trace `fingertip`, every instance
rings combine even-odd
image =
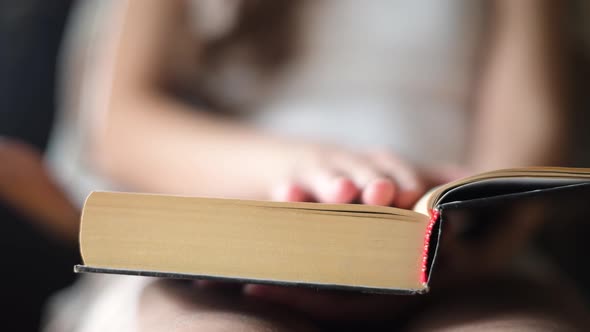
[[[416,174],[408,175],[410,174],[400,174],[396,179],[397,188],[398,190],[394,199],[393,205],[400,208],[409,209],[413,208],[414,205],[420,198],[425,192],[426,187],[424,181]]]
[[[343,177],[338,177],[340,178],[333,179],[328,185],[326,192],[323,196],[323,202],[328,203],[350,203],[358,196],[359,190],[351,179]]]
[[[305,192],[300,186],[294,184],[288,183],[290,184],[285,184],[278,187],[273,191],[272,195],[272,199],[276,201],[295,202],[300,202],[306,200],[307,196]]]
[[[382,205],[387,206],[392,204],[394,200],[396,193],[396,189],[395,185],[391,180],[387,179],[375,179],[368,184],[363,191],[362,196],[362,200],[364,204],[375,205]]]
[[[287,201],[296,202],[301,202],[306,200],[306,196],[307,196],[304,190],[300,187],[296,185],[291,185],[293,186],[288,187],[285,194],[285,198]]]

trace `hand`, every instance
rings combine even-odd
[[[424,194],[426,186],[417,170],[406,162],[387,151],[378,151],[366,153],[362,153],[331,147],[313,147],[303,151],[291,173],[291,177],[272,191],[272,199],[282,201],[311,201],[325,203],[348,203],[359,202],[363,204],[393,206],[404,208],[411,208],[418,198]]]

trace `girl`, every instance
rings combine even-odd
[[[243,198],[390,205],[408,208],[430,187],[473,171],[512,166],[560,163],[559,147],[563,146],[564,116],[560,111],[559,40],[554,30],[560,9],[548,1],[401,1],[189,1],[126,0],[83,3],[65,55],[64,109],[51,159],[74,199],[81,200],[91,188],[121,188],[126,190]],[[478,330],[507,318],[517,328],[545,329],[563,321],[562,311],[553,312],[539,303],[551,303],[552,294],[534,302],[526,298],[513,302],[511,291],[518,286],[493,279],[488,286],[509,294],[498,299],[484,292],[475,300],[457,292],[456,298],[445,296],[445,289],[454,289],[451,283],[429,298],[409,298],[323,293],[306,290],[255,285],[238,285],[238,295],[210,290],[217,287],[202,282],[188,294],[176,286],[123,277],[93,277],[80,281],[78,298],[89,307],[75,331],[136,330],[303,330],[330,329],[342,322],[359,324],[360,330],[400,324],[400,317],[409,317],[408,329],[466,326]],[[508,255],[531,233],[515,230],[512,237],[485,247],[499,255]],[[400,312],[419,307],[430,320],[417,320]],[[440,304],[462,314],[463,320],[451,321]],[[548,314],[546,323],[528,312],[529,308]],[[56,319],[53,326],[65,331],[64,320]],[[483,320],[470,321],[468,317],[483,315]],[[462,266],[486,263],[467,261]],[[509,310],[500,303],[514,303]]]

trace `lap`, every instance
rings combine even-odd
[[[302,316],[240,295],[233,292],[214,290],[198,289],[181,283],[162,280],[146,287],[139,301],[138,320],[138,331],[212,331],[266,331],[270,332],[297,331],[319,331],[308,321]]]
[[[163,281],[146,288],[140,302],[139,318],[141,331],[159,331],[171,329],[175,331],[223,331],[227,330],[260,331],[334,331],[346,330],[371,331],[406,331],[411,332],[437,330],[446,331],[494,331],[498,330],[539,331],[582,331],[589,326],[584,306],[573,290],[554,284],[549,284],[522,278],[498,277],[437,290],[426,296],[422,302],[412,309],[409,315],[401,316],[397,313],[378,321],[368,321],[318,322],[276,306],[258,302],[233,293],[191,289]]]
[[[265,303],[243,296],[238,292],[229,292],[196,288],[185,282],[158,280],[147,282],[145,278],[130,279],[120,277],[109,280],[110,285],[100,284],[101,294],[88,296],[96,300],[83,305],[85,313],[76,312],[75,317],[63,317],[66,322],[85,317],[89,322],[80,324],[88,328],[67,329],[76,332],[121,330],[112,326],[132,326],[138,331],[335,331],[345,330],[372,331],[406,331],[411,332],[435,330],[448,331],[522,330],[539,331],[569,331],[586,330],[589,325],[586,309],[576,293],[560,282],[544,283],[527,278],[497,277],[442,288],[437,287],[430,294],[419,297],[420,301],[402,315],[392,310],[391,315],[383,317],[382,321],[315,321],[281,306]],[[79,288],[75,293],[81,293]]]

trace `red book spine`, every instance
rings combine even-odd
[[[430,213],[430,218],[424,238],[424,244],[423,248],[422,261],[420,281],[424,284],[427,284],[428,280],[429,269],[428,268],[429,246],[433,228],[440,216],[440,211],[431,208]]]

